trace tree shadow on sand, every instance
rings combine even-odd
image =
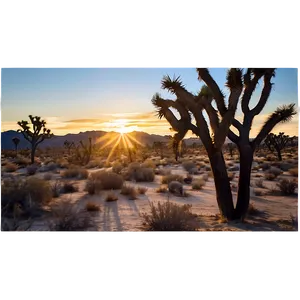
[[[113,201],[115,202],[105,202],[103,216],[103,230],[106,231],[112,231],[112,224],[115,223],[116,227],[116,231],[123,231],[123,227],[121,222],[118,209],[119,209],[119,207],[117,201]]]

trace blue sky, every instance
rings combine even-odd
[[[198,91],[203,83],[198,82],[196,69],[161,69],[155,68],[137,69],[29,69],[2,69],[2,131],[10,129],[17,129],[16,122],[22,119],[26,119],[29,114],[38,115],[46,119],[53,132],[57,134],[63,134],[88,130],[113,130],[119,126],[126,126],[130,129],[161,133],[168,133],[169,126],[163,121],[159,121],[151,114],[154,110],[150,101],[154,93],[160,92],[163,97],[174,98],[170,94],[160,89],[160,82],[164,74],[180,75],[188,90],[192,92]],[[271,96],[256,125],[261,125],[264,115],[270,113],[280,105],[290,103],[298,103],[297,76],[297,69],[277,69],[276,76],[273,80],[274,86]],[[226,69],[221,68],[210,69],[211,74],[222,89],[226,92],[224,85],[226,76]],[[290,125],[282,125],[293,134],[298,134],[298,121],[296,117]],[[253,105],[259,94],[261,84],[253,96]],[[149,126],[141,126],[143,118]],[[236,114],[240,115],[240,109]]]

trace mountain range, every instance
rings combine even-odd
[[[88,141],[89,138],[92,138],[92,142],[96,144],[103,144],[108,142],[108,141],[118,137],[119,133],[115,132],[97,131],[88,131],[75,134],[67,134],[62,136],[54,135],[53,138],[44,140],[40,145],[40,148],[53,147],[62,147],[65,141],[67,140],[76,144],[78,144],[82,140],[83,142]],[[12,130],[1,132],[1,150],[10,150],[15,149],[14,143],[12,141],[13,137],[17,137],[21,140],[18,147],[19,149],[30,148],[29,142],[25,139],[21,133]],[[147,145],[152,146],[154,142],[168,142],[171,136],[172,135],[164,135],[164,136],[153,134],[149,134],[144,132],[134,131],[133,132],[126,134],[136,140],[143,145]],[[186,138],[185,141],[186,145],[190,146],[194,143],[198,144],[202,144],[199,138]],[[112,146],[113,144],[109,145]]]

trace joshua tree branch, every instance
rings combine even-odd
[[[213,95],[217,105],[219,111],[222,117],[224,115],[227,110],[226,106],[225,105],[224,96],[219,87],[215,81],[210,74],[207,68],[197,68],[197,70],[199,78],[200,79],[204,81],[211,91]]]

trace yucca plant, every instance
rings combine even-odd
[[[228,105],[225,104],[225,96],[206,68],[197,68],[198,79],[204,81],[206,85],[202,86],[199,93],[195,95],[186,90],[179,77],[171,79],[168,75],[162,79],[162,88],[167,90],[176,96],[176,100],[163,99],[159,94],[155,94],[151,100],[156,109],[159,118],[164,117],[170,124],[178,140],[182,140],[186,134],[190,130],[200,138],[207,152],[210,162],[215,184],[218,205],[221,215],[229,220],[236,219],[243,219],[247,212],[249,204],[250,194],[249,188],[252,162],[255,149],[278,123],[289,121],[295,113],[295,104],[279,107],[267,120],[254,140],[250,141],[249,134],[254,117],[262,111],[269,97],[272,86],[271,80],[275,73],[275,69],[258,69],[248,68],[245,72],[241,69],[235,68],[229,69],[227,73],[226,86],[229,90]],[[237,204],[234,208],[230,183],[222,150],[226,137],[236,144],[240,155],[240,172]],[[254,90],[261,78],[264,84],[258,103],[253,109],[249,110],[249,102]],[[244,119],[242,123],[235,119],[235,113],[240,99]],[[203,115],[204,110],[207,114],[209,119],[210,128]],[[175,116],[171,109],[179,111],[180,119]],[[238,135],[231,130],[232,125],[239,131]],[[216,104],[217,110],[211,105],[214,100]]]

